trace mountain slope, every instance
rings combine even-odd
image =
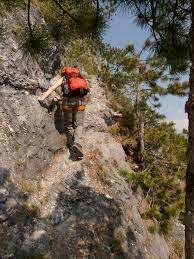
[[[10,179],[6,178],[7,169],[0,170],[5,174],[1,189],[4,196],[4,209],[2,214],[2,236],[7,239],[1,241],[1,254],[5,259],[8,255],[12,255],[25,258],[30,255],[39,255],[52,257],[67,258],[71,256],[81,257],[86,256],[110,257],[115,256],[121,258],[168,258],[168,248],[163,238],[158,235],[152,236],[148,233],[138,211],[138,204],[130,187],[119,174],[119,170],[126,168],[130,169],[126,161],[126,156],[121,145],[117,143],[108,131],[108,125],[114,122],[115,113],[107,106],[107,102],[104,92],[94,77],[89,78],[91,86],[91,101],[86,112],[84,142],[85,159],[80,162],[74,162],[69,159],[69,152],[65,147],[49,162],[49,166],[42,171],[35,157],[31,158],[34,163],[33,170],[25,171],[22,165],[17,165],[26,172],[20,175],[18,171],[11,171]],[[56,108],[53,115],[49,116],[47,121],[52,129],[58,124],[60,118],[56,121],[58,111]],[[42,108],[33,96],[30,96],[37,105],[36,121],[38,113],[46,113],[46,109]],[[55,139],[45,132],[47,139],[52,138],[52,147],[56,146]],[[38,155],[39,160],[43,150],[42,142],[39,142],[40,149]],[[26,110],[29,120],[33,118],[31,113]],[[61,139],[61,145],[65,146],[65,140]],[[37,135],[36,129],[39,127],[32,127]],[[14,95],[17,102],[19,95]],[[30,146],[22,145],[28,150]],[[46,168],[47,161],[43,160]],[[17,172],[18,179],[14,178]],[[12,129],[14,124],[9,124]],[[8,141],[13,141],[11,136]],[[3,160],[2,167],[5,168]]]
[[[20,47],[12,25],[16,23],[17,18],[24,19],[24,14],[20,12],[18,16],[10,16],[4,17],[4,25],[6,29],[3,39],[0,43],[0,85],[1,107],[0,120],[1,124],[0,133],[1,138],[0,155],[0,258],[52,258],[83,258],[88,256],[100,258],[169,258],[169,253],[167,245],[163,237],[158,234],[150,234],[139,213],[140,199],[135,198],[130,186],[120,174],[121,169],[131,170],[126,160],[126,155],[121,144],[116,141],[109,131],[109,127],[116,122],[117,116],[109,107],[105,93],[100,83],[95,76],[87,75],[91,86],[91,101],[86,109],[84,141],[84,160],[79,162],[72,161],[66,145],[66,141],[63,130],[61,112],[56,106],[51,114],[47,108],[52,96],[41,106],[37,100],[37,96],[49,85],[46,74],[37,62],[30,57],[26,57]],[[66,65],[61,56],[57,61],[62,65]],[[53,70],[52,61],[47,65]],[[37,19],[39,15],[33,12]]]

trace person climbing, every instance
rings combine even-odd
[[[61,86],[63,97],[62,106],[63,104],[64,121],[64,125],[65,131],[67,138],[67,145],[73,155],[77,156],[78,160],[83,158],[82,143],[82,134],[83,128],[84,118],[86,103],[86,96],[89,92],[88,83],[86,79],[81,75],[79,70],[77,66],[73,67],[65,67],[61,69],[61,75],[63,79]]]
[[[86,97],[89,91],[89,86],[87,80],[81,75],[79,70],[77,66],[72,67],[63,67],[61,70],[61,79],[59,80],[37,99],[41,102],[60,86],[61,86],[62,98],[57,94],[54,98],[56,102],[62,100],[62,106],[64,121],[64,127],[65,133],[67,137],[67,147],[69,148],[72,158],[76,158],[77,161],[83,158],[82,143],[82,135],[84,119],[85,110],[87,102],[88,101]]]

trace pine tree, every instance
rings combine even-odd
[[[106,51],[108,54],[108,58],[106,55],[106,61],[108,61],[109,67],[113,73],[115,78],[120,79],[115,82],[108,82],[108,84],[114,83],[116,88],[121,88],[124,95],[129,96],[133,104],[133,111],[135,115],[136,119],[136,124],[138,139],[139,160],[141,160],[142,155],[144,150],[144,126],[145,114],[148,108],[148,102],[155,108],[160,107],[159,99],[159,95],[163,95],[168,93],[170,88],[172,92],[175,87],[174,84],[169,85],[169,87],[161,87],[159,84],[161,80],[167,82],[171,79],[166,73],[166,67],[162,59],[160,59],[155,56],[150,56],[146,59],[142,59],[147,42],[145,42],[145,46],[143,48],[139,53],[135,50],[134,46],[129,44],[126,48],[122,49],[109,47]],[[180,85],[177,83],[178,87]]]
[[[127,48],[123,49],[109,47],[105,49],[105,66],[103,81],[110,91],[115,93],[113,99],[113,107],[122,114],[122,118],[117,126],[112,128],[112,133],[116,135],[123,145],[126,152],[138,165],[138,173],[132,173],[125,170],[121,170],[121,174],[126,180],[131,182],[133,188],[137,188],[138,184],[141,186],[150,208],[143,215],[154,220],[152,231],[158,231],[167,235],[173,229],[173,219],[178,217],[180,213],[184,210],[184,191],[182,187],[182,181],[185,175],[186,163],[186,152],[187,138],[182,134],[178,134],[174,127],[174,123],[168,123],[164,121],[164,116],[159,115],[154,108],[159,105],[159,95],[167,94],[169,93],[174,94],[178,91],[180,96],[186,94],[188,85],[184,83],[184,87],[178,82],[161,87],[159,84],[161,80],[168,82],[171,78],[167,73],[165,64],[163,60],[152,57],[142,60],[141,57],[142,52],[137,53],[131,44]],[[118,106],[114,103],[119,102]]]
[[[149,28],[152,36],[152,43],[150,47],[160,56],[164,57],[167,65],[168,65],[171,73],[185,72],[190,66],[190,89],[188,102],[186,104],[186,112],[188,113],[189,125],[189,145],[188,147],[189,159],[186,180],[186,197],[185,201],[186,205],[185,224],[185,238],[186,236],[185,248],[186,258],[193,258],[194,250],[194,242],[193,244],[194,236],[194,108],[193,101],[194,91],[194,1],[188,0],[173,0],[169,1],[165,0],[160,1],[154,0],[117,0],[115,3],[117,7],[121,6],[130,7],[130,12],[136,15],[138,25]]]

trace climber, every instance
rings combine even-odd
[[[67,145],[72,153],[76,155],[78,160],[83,158],[82,145],[82,134],[84,119],[84,114],[86,103],[86,96],[89,92],[88,83],[85,78],[81,75],[77,66],[72,67],[65,67],[61,69],[61,76],[64,78],[61,85],[63,97],[64,126],[67,138]]]
[[[86,79],[81,75],[77,66],[72,67],[65,67],[61,69],[61,79],[59,80],[53,85],[44,93],[37,98],[41,102],[60,86],[62,91],[62,98],[58,95],[55,95],[54,101],[58,102],[62,99],[62,103],[64,119],[64,127],[67,138],[67,145],[70,150],[71,155],[78,159],[78,160],[83,158],[82,145],[82,133],[84,118],[84,113],[87,101],[85,96],[89,93],[88,83]]]

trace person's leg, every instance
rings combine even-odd
[[[74,115],[76,123],[76,126],[74,136],[74,143],[76,144],[80,144],[78,145],[82,146],[83,136],[82,134],[83,132],[84,116],[85,112],[83,111],[73,111],[75,112]]]
[[[74,111],[73,114],[73,118],[74,136],[74,143],[72,148],[74,153],[76,154],[77,158],[81,159],[83,157],[82,148],[82,135],[84,119],[84,111]]]
[[[58,131],[60,134],[64,134],[65,133],[64,130],[64,121],[63,112],[62,108],[59,103],[55,103],[56,106],[54,114],[54,119],[55,127]]]
[[[73,119],[72,114],[73,116],[73,111],[69,110],[64,110],[64,129],[67,139],[67,146],[70,147],[74,144],[74,130],[72,122]]]

